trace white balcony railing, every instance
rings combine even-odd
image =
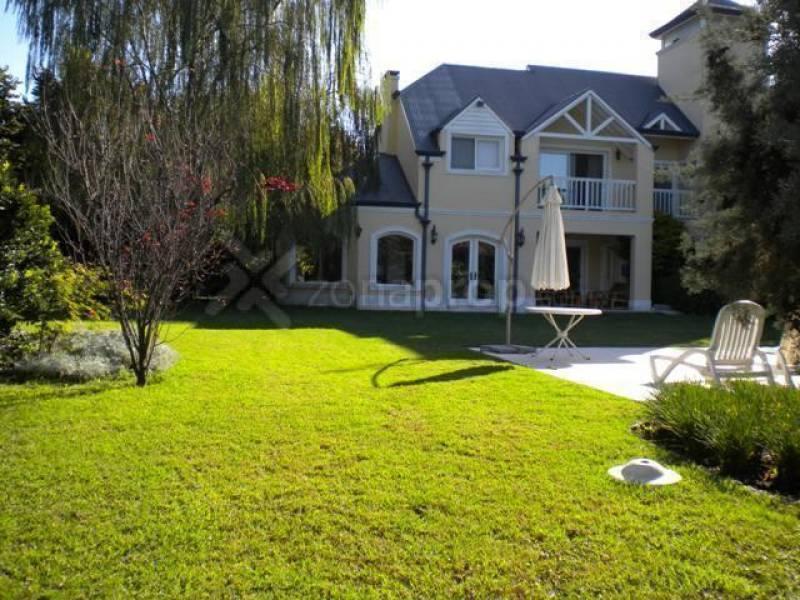
[[[554,177],[555,184],[559,189],[564,202],[561,208],[575,210],[604,211],[626,211],[630,212],[636,210],[636,181],[570,177]],[[543,203],[545,192],[541,192],[539,202]]]
[[[654,203],[654,211],[681,219],[690,217],[689,199],[691,192],[686,190],[655,189],[653,197]]]

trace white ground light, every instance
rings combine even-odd
[[[636,484],[658,486],[671,485],[679,482],[683,479],[678,473],[663,466],[653,460],[642,458],[638,458],[631,461],[624,465],[615,466],[608,470],[609,475],[615,479],[622,482]]]

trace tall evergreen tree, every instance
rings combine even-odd
[[[20,169],[25,161],[24,156],[24,144],[27,131],[25,116],[25,106],[21,101],[16,91],[19,81],[9,73],[7,67],[0,66],[0,162],[8,160],[15,170]]]
[[[783,346],[791,363],[800,364],[800,3],[796,0],[759,0],[758,9],[747,14],[734,28],[709,33],[705,41],[707,80],[705,93],[720,124],[719,129],[702,147],[697,176],[697,208],[699,217],[690,229],[690,238],[686,241],[687,264],[683,279],[692,290],[713,289],[730,298],[747,297],[767,304],[785,326]],[[753,48],[766,48],[766,52],[754,52],[746,61],[733,42],[748,44]]]

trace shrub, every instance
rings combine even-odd
[[[0,164],[0,336],[9,335],[16,325],[23,322],[39,323],[43,327],[48,321],[82,318],[107,318],[109,314],[102,301],[106,293],[104,281],[99,271],[70,261],[62,255],[50,232],[54,220],[47,205],[40,202],[33,193],[24,186],[17,183],[11,173],[11,166],[6,162]]]
[[[130,369],[131,359],[121,333],[108,331],[104,332],[94,332],[82,331],[66,335],[57,340],[50,352],[43,352],[24,358],[16,363],[14,371],[22,375],[66,380],[79,381],[115,376]],[[167,345],[162,344],[156,347],[150,368],[154,372],[163,371],[174,365],[178,357],[177,353]]]
[[[53,220],[48,207],[40,202],[29,190],[16,182],[12,175],[9,163],[0,163],[0,335],[10,333],[16,323],[23,321],[38,321],[54,319],[64,309],[59,297],[60,286],[56,284],[55,277],[64,270],[64,259],[50,233]]]
[[[698,384],[680,384],[665,386],[647,406],[649,421],[647,430],[671,447],[707,464],[719,467],[722,473],[734,476],[750,482],[773,486],[784,491],[800,490],[800,391],[776,386],[766,386],[751,382],[735,382],[727,386],[706,387]]]
[[[59,318],[70,320],[108,320],[111,316],[111,312],[108,307],[108,285],[100,270],[80,263],[69,261],[65,269],[56,275],[55,283],[59,288],[59,296],[61,300],[63,311]]]
[[[0,335],[0,372],[13,368],[16,363],[35,353],[39,347],[39,341],[38,336],[29,331],[16,327],[11,332],[6,335]]]

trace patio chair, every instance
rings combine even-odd
[[[607,306],[609,301],[608,298],[608,293],[604,291],[592,291],[587,294],[587,298],[586,302],[587,306],[594,308],[603,308]]]
[[[706,366],[701,371],[705,376],[713,378],[716,383],[720,384],[723,377],[765,377],[770,384],[775,384],[775,376],[766,354],[758,348],[762,336],[766,315],[764,308],[752,301],[740,300],[724,306],[718,313],[712,333],[710,346],[705,349],[689,349],[676,358],[659,356],[650,356],[651,368],[654,385],[661,385],[678,365],[685,364],[696,367],[685,361],[690,355],[699,354],[705,358]],[[786,361],[781,351],[777,349],[776,354],[778,365],[783,372],[788,386],[794,387]],[[660,375],[657,371],[656,362],[657,358],[672,361]],[[763,365],[763,370],[755,370],[756,356]]]
[[[552,291],[537,291],[535,294],[535,300],[536,305],[541,306],[553,306],[554,302],[554,297]]]
[[[626,284],[617,283],[609,290],[608,294],[609,298],[608,303],[609,308],[614,309],[629,309],[629,290]]]

